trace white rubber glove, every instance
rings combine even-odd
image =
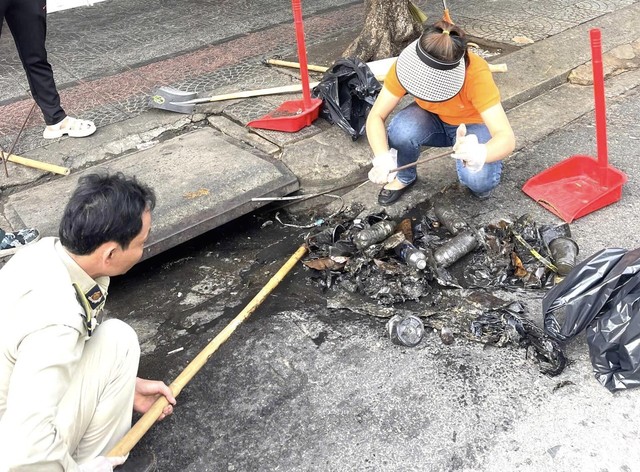
[[[123,464],[126,460],[126,456],[116,457],[111,457],[99,456],[86,463],[79,466],[79,472],[112,472],[115,466]]]
[[[472,134],[466,135],[466,126],[462,123],[458,128],[456,134],[456,141],[453,147],[453,152],[452,157],[463,161],[466,168],[471,172],[479,172],[485,164],[487,155],[487,149],[485,144],[480,144],[476,135]]]
[[[393,181],[396,175],[396,172],[390,173],[389,171],[398,167],[397,164],[397,150],[391,148],[386,153],[375,156],[372,162],[373,168],[369,171],[368,176],[369,180],[377,184],[385,184]]]

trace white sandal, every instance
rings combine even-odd
[[[68,116],[59,123],[52,125],[46,127],[43,133],[43,138],[48,139],[54,139],[59,138],[66,134],[70,137],[80,138],[92,135],[96,130],[95,124],[91,121],[77,119]]]

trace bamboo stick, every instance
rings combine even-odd
[[[267,59],[266,63],[280,66],[284,67],[299,68],[299,63],[295,62],[286,61],[275,59]],[[507,72],[508,68],[506,63],[500,63],[496,64],[490,63],[489,68],[491,72]],[[308,65],[308,69],[319,72],[326,72],[328,69],[328,67],[315,65]],[[383,75],[380,79],[377,75],[378,80],[384,79]]]
[[[307,253],[307,247],[304,243],[299,248],[239,314],[195,357],[169,386],[176,398],[185,386],[206,363],[211,356],[230,336],[241,323],[250,316],[295,265]],[[165,397],[161,396],[152,406],[136,423],[131,429],[114,447],[108,454],[109,457],[117,457],[127,455],[157,420],[168,403]]]
[[[38,169],[57,174],[64,175],[69,175],[71,171],[69,168],[60,166],[15,155],[4,152],[0,152],[0,154],[4,160],[29,167]]]

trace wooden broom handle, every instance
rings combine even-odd
[[[1,152],[1,155],[4,160],[29,167],[50,172],[57,174],[64,175],[70,175],[70,169],[68,168],[55,165],[19,156],[12,154],[10,155],[5,152]]]
[[[285,61],[277,59],[267,59],[266,63],[280,66],[284,67],[299,68],[300,66],[298,62]],[[508,68],[506,63],[499,63],[497,64],[489,63],[489,68],[491,72],[507,72]],[[325,72],[329,69],[328,67],[308,64],[307,66],[308,70],[311,70],[319,72]],[[381,79],[377,77],[379,81]]]
[[[242,322],[250,316],[253,311],[264,301],[269,294],[283,279],[287,274],[306,253],[308,248],[304,243],[299,248],[239,314],[195,357],[169,386],[174,396],[176,398],[185,386],[206,363],[211,356],[229,337]],[[131,450],[158,419],[168,402],[164,396],[160,396],[152,406],[136,423],[130,430],[114,447],[106,456],[110,457],[117,457],[127,455]]]

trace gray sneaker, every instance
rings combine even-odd
[[[25,229],[13,232],[6,232],[0,242],[0,257],[10,256],[22,248],[39,240],[40,238],[40,234],[37,229],[33,228]]]

